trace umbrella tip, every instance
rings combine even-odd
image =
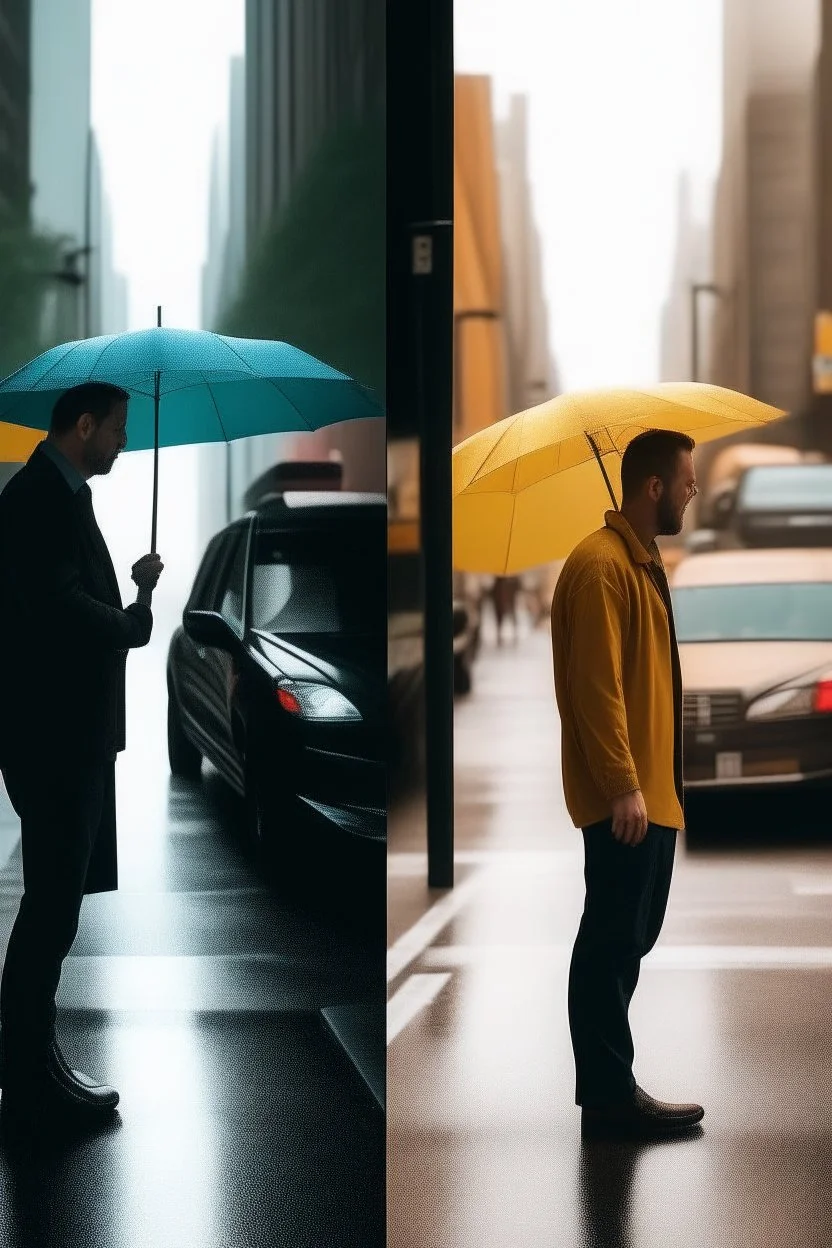
[[[161,305],[157,305],[157,327],[161,327],[162,323],[162,310]]]

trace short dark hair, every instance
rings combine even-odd
[[[97,424],[106,418],[117,405],[129,399],[129,394],[120,387],[108,383],[90,382],[70,388],[63,393],[54,405],[51,419],[50,432],[62,434],[70,431],[84,413],[90,413]]]
[[[651,477],[659,477],[666,485],[674,472],[680,452],[692,452],[695,448],[695,441],[687,435],[679,432],[664,430],[649,430],[635,437],[627,446],[622,457],[621,470],[622,498],[631,500]]]

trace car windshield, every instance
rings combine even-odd
[[[789,583],[677,587],[671,591],[677,636],[679,643],[749,641],[832,641],[832,583]]]
[[[386,628],[386,530],[383,517],[381,523],[348,521],[336,532],[260,533],[256,536],[251,588],[251,627],[274,634],[383,634]]]
[[[758,510],[775,511],[832,510],[832,464],[821,465],[785,465],[755,468],[748,471],[740,487],[738,505],[741,510],[753,511]]]

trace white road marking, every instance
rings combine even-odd
[[[392,944],[387,953],[387,982],[394,980],[430,945],[444,928],[469,901],[474,891],[479,888],[486,873],[481,871],[469,877],[449,891],[439,900],[409,929]]]
[[[797,896],[832,896],[832,876],[806,876],[792,878],[792,893]]]
[[[656,949],[643,960],[643,970],[685,970],[754,969],[832,967],[832,947],[822,946],[789,947],[779,946],[678,946],[668,945]],[[544,960],[549,964],[568,965],[572,949],[572,945],[499,945],[457,946],[436,946],[425,951],[421,960],[429,966],[455,968],[469,966],[479,967],[509,961],[515,964]]]
[[[415,1017],[423,1009],[434,1001],[451,977],[450,973],[415,974],[409,977],[388,1002],[387,1007],[387,1042],[388,1046]]]
[[[556,850],[503,851],[497,850],[455,851],[454,860],[457,865],[487,865],[540,867],[566,863],[583,865],[583,847],[572,850]],[[427,876],[427,855],[423,852],[390,852],[387,857],[387,873],[390,878],[417,876]]]

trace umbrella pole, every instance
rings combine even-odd
[[[158,497],[159,427],[160,377],[160,372],[156,371],[154,377],[154,469],[152,515],[151,548],[151,553],[156,554]],[[160,304],[157,308],[157,327],[161,327],[162,321],[162,309]]]
[[[612,502],[614,508],[617,512],[620,510],[599,450],[594,440],[591,435],[585,434],[600,468]]]
[[[152,514],[151,553],[156,554],[157,528],[158,494],[159,448],[159,415],[160,393],[160,374],[157,370],[154,377],[154,468]]]

